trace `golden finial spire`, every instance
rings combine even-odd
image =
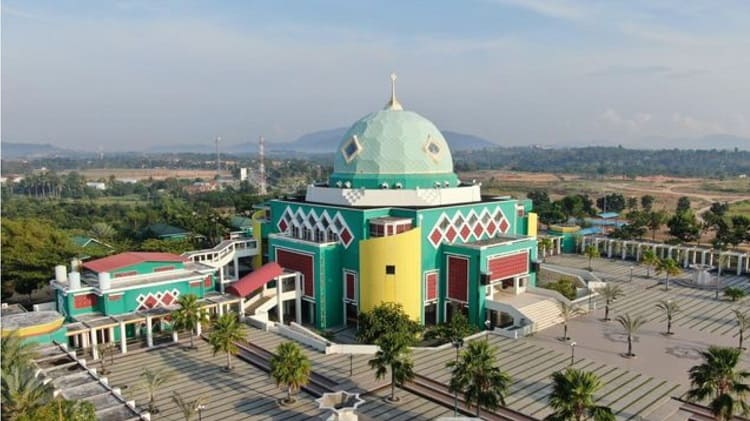
[[[386,105],[385,109],[394,110],[403,110],[403,108],[396,98],[396,91],[395,84],[397,77],[396,73],[391,73],[390,77],[391,81],[391,89],[392,87],[391,97],[390,101]]]

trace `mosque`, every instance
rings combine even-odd
[[[233,234],[213,248],[182,254],[126,252],[87,262],[72,262],[71,267],[58,266],[51,284],[56,300],[36,307],[36,314],[4,317],[3,336],[16,329],[35,342],[61,342],[77,348],[91,348],[96,360],[97,343],[114,343],[125,353],[131,338],[145,339],[149,347],[156,343],[155,332],[169,330],[169,314],[181,294],[197,294],[200,304],[216,314],[232,310],[251,320],[284,322],[289,320],[318,329],[332,329],[356,324],[357,315],[383,302],[399,302],[410,317],[426,325],[448,321],[456,311],[464,313],[475,326],[524,326],[532,317],[514,310],[511,301],[536,284],[537,262],[536,215],[531,210],[531,201],[482,194],[479,183],[461,181],[454,172],[452,154],[443,135],[431,121],[402,107],[396,96],[395,78],[392,74],[390,99],[384,108],[362,117],[347,131],[335,153],[333,172],[327,181],[308,186],[305,194],[275,199],[259,206],[252,219],[252,228]],[[244,276],[239,276],[239,259],[250,259],[255,270]]]

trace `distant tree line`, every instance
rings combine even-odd
[[[625,177],[656,175],[703,177],[720,177],[750,174],[750,151],[734,150],[648,150],[628,149],[620,147],[592,147],[553,149],[541,149],[526,147],[514,147],[512,148],[492,148],[469,151],[454,151],[453,156],[456,170],[460,172],[485,169],[499,169],[536,172],[548,172],[595,175],[621,175]]]

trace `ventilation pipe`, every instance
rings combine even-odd
[[[111,280],[110,273],[108,272],[98,272],[99,289],[103,291],[111,288]]]
[[[62,283],[66,283],[68,282],[68,278],[66,268],[64,265],[59,265],[55,266],[55,281],[62,284]]]
[[[80,273],[78,272],[70,272],[68,276],[69,282],[69,290],[77,290],[81,288],[81,282]]]

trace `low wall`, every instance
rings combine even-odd
[[[370,355],[374,355],[380,348],[376,345],[354,344],[341,344],[331,343],[324,352],[327,354],[353,354]]]
[[[281,335],[301,343],[321,352],[325,352],[330,342],[318,340],[306,334],[302,333],[282,324],[274,324],[276,325],[268,329]]]

